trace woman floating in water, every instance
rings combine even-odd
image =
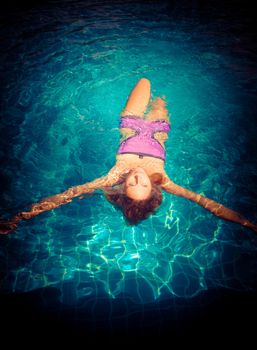
[[[150,103],[150,111],[144,117],[150,98],[150,81],[142,77],[138,82],[129,97],[126,105],[120,116],[121,142],[116,157],[116,164],[106,175],[84,184],[72,187],[62,193],[42,199],[40,202],[32,205],[30,211],[18,213],[9,221],[0,223],[0,233],[4,234],[15,230],[19,221],[29,219],[45,211],[54,209],[62,205],[72,202],[72,198],[76,197],[83,198],[84,194],[91,193],[100,188],[104,193],[106,199],[118,208],[122,210],[128,224],[135,225],[145,219],[159,207],[162,201],[162,190],[188,199],[200,205],[220,218],[238,223],[257,232],[257,226],[250,222],[240,214],[218,203],[199,194],[195,193],[176,184],[169,178],[164,169],[165,157],[165,151],[164,144],[167,139],[170,128],[170,123],[165,101],[160,96]]]

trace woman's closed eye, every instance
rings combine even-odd
[[[129,186],[135,186],[137,184],[129,183]],[[142,184],[143,187],[149,187],[145,184]]]

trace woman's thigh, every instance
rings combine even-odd
[[[120,128],[121,137],[120,142],[121,142],[128,138],[129,137],[134,136],[136,134],[135,130],[134,130],[130,128]]]
[[[166,101],[163,99],[157,96],[151,104],[151,108],[149,112],[146,116],[146,119],[152,121],[160,120],[164,120],[170,123],[170,119],[169,117],[168,110],[166,107]]]

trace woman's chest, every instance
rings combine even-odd
[[[143,156],[143,158],[141,158],[137,155],[131,154],[118,154],[116,157],[116,165],[128,169],[132,169],[137,167],[141,167],[145,170],[148,175],[150,175],[154,173],[164,173],[164,161],[160,159],[152,157],[147,156]]]

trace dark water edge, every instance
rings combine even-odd
[[[150,304],[134,314],[129,314],[128,318],[112,320],[110,325],[103,316],[102,321],[92,322],[90,313],[81,315],[78,309],[58,304],[58,290],[47,288],[28,293],[7,295],[0,295],[1,325],[1,337],[2,343],[7,342],[9,347],[15,343],[30,346],[46,345],[51,346],[53,339],[60,345],[69,341],[75,346],[79,344],[83,347],[103,345],[109,344],[123,347],[127,344],[136,346],[139,338],[146,344],[153,339],[158,339],[159,348],[168,343],[168,348],[174,348],[174,340],[179,340],[179,346],[190,343],[206,347],[217,344],[221,347],[225,340],[231,345],[243,340],[245,349],[255,340],[257,303],[256,293],[225,290],[216,290],[210,291],[192,300],[176,300],[174,306],[170,306],[171,300],[161,302],[159,311],[154,311]],[[219,13],[228,21],[240,20],[239,15],[248,19],[244,29],[255,46],[256,24],[254,5],[249,1],[211,1],[184,1],[182,11],[188,11],[190,17],[190,10],[195,9],[200,13],[203,19],[210,20]],[[42,0],[36,2],[12,0],[0,5],[7,22],[11,13],[24,14],[31,8],[50,7],[58,6],[58,1],[50,1]],[[42,296],[48,293],[56,302],[45,307]],[[208,13],[208,6],[221,10],[212,13]],[[176,5],[179,1],[172,1],[170,11]],[[71,4],[72,0],[64,2],[59,1],[64,7],[64,3]],[[145,3],[154,1],[134,1],[138,3]],[[101,1],[106,4],[114,1]],[[32,337],[37,338],[33,343]],[[209,18],[205,17],[207,11]],[[90,3],[94,1],[84,1]],[[177,306],[181,303],[181,307]]]
[[[206,340],[213,345],[222,344],[226,341],[231,345],[243,340],[245,347],[255,340],[255,321],[257,309],[256,294],[249,292],[245,293],[225,290],[221,291],[214,290],[187,301],[179,299],[165,301],[160,303],[161,311],[153,311],[151,304],[145,306],[144,310],[129,314],[123,319],[118,317],[110,322],[107,315],[98,310],[98,320],[93,322],[89,311],[80,315],[78,309],[71,307],[64,307],[55,302],[52,306],[50,305],[46,308],[43,302],[43,295],[49,294],[53,299],[58,298],[58,291],[52,287],[44,290],[34,291],[30,293],[1,296],[0,301],[2,326],[1,327],[1,340],[11,345],[19,339],[19,342],[26,344],[32,335],[42,344],[56,341],[60,344],[70,341],[75,345],[82,342],[86,346],[93,344],[114,345],[138,345],[141,339],[145,345],[153,340],[158,340],[159,346],[170,343],[170,349],[175,340],[179,340],[179,345],[188,344],[196,344],[203,345]],[[112,301],[112,307],[114,310],[116,301]],[[128,309],[132,306],[127,301]]]
[[[160,9],[163,3],[168,4],[169,10],[172,11],[175,9],[181,14],[185,14],[189,16],[198,14],[203,16],[207,16],[207,20],[211,18],[218,17],[226,18],[229,20],[239,13],[241,17],[237,16],[239,20],[243,20],[243,22],[246,18],[249,23],[251,22],[251,30],[256,29],[256,18],[255,3],[250,0],[203,0],[124,0],[126,1],[118,0],[39,0],[35,1],[31,0],[11,0],[7,1],[1,2],[0,6],[2,14],[6,13],[6,14],[18,11],[25,11],[30,9],[45,8],[49,9],[54,8],[65,8],[72,7],[74,4],[79,3],[84,5],[101,7],[101,5],[109,5],[118,4],[121,6],[128,4],[142,5],[149,4],[156,4],[156,10],[158,10],[158,5],[160,5]]]

